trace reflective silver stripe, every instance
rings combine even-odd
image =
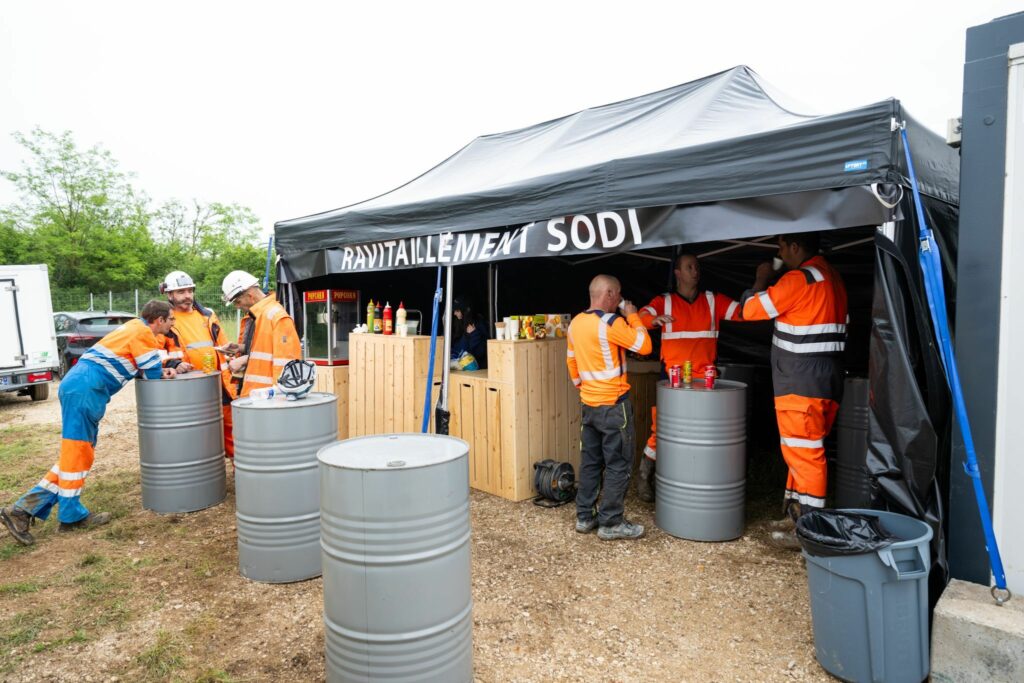
[[[115,362],[123,367],[125,371],[132,375],[136,372],[137,368],[131,361],[114,353],[103,345],[96,343],[89,349],[96,352],[102,357],[111,362]]]
[[[725,317],[726,320],[732,320],[735,313],[739,306],[738,302],[734,301],[729,305]]]
[[[712,331],[704,330],[706,331],[689,331],[665,333],[662,334],[662,340],[673,339],[696,338],[717,338],[719,334],[718,330]]]
[[[275,305],[267,310],[264,315],[267,319],[271,321],[281,313],[285,312],[283,308],[279,305]]]
[[[646,339],[646,330],[643,328],[638,328],[636,340],[629,350],[633,352],[638,352],[642,348],[643,344]]]
[[[577,387],[581,385],[582,381],[580,378],[572,378],[572,379],[574,386],[578,386]]]
[[[56,494],[59,493],[59,488],[56,484],[49,481],[45,479],[41,479],[37,484],[37,486],[51,492]]]
[[[825,499],[822,497],[812,496],[808,494],[801,494],[795,491],[787,490],[785,494],[785,499],[797,500],[802,505],[807,505],[812,507],[823,508],[825,505]]]
[[[102,356],[97,355],[95,356],[90,356],[83,359],[95,363],[104,369],[120,382],[121,386],[123,386],[132,378],[130,377],[126,378],[119,372]],[[133,368],[132,373],[133,375],[138,371]]]
[[[249,360],[263,360],[270,361],[274,360],[274,356],[270,353],[258,351],[253,351],[249,353]]]
[[[657,316],[657,312],[653,307],[649,306],[646,306],[641,309],[643,311],[647,311],[653,316]]]
[[[779,314],[766,290],[757,294],[758,297],[765,311],[770,318],[776,318]]]
[[[598,333],[599,347],[603,357],[606,370],[614,369],[613,360],[610,345],[608,341],[607,334],[609,327],[608,322],[611,318],[613,314],[606,314],[601,318],[602,322],[598,324]]]
[[[620,376],[620,368],[612,368],[614,369],[599,371],[587,371],[581,370],[579,371],[580,377],[584,380],[588,380],[592,381],[610,379]]]
[[[270,385],[274,384],[275,380],[273,378],[265,376],[249,374],[246,374],[244,378],[244,383],[257,383]]]
[[[656,450],[651,448],[649,445],[645,445],[643,452],[645,456],[652,460],[656,460]]]
[[[187,349],[193,349],[198,348],[211,347],[214,345],[212,341],[203,341],[199,342],[194,342],[187,345],[186,346]]]
[[[66,481],[71,481],[85,479],[89,471],[88,469],[84,471],[71,473],[62,471],[57,472],[59,479]]]
[[[845,342],[840,341],[809,343],[795,343],[773,337],[773,344],[785,350],[797,353],[817,353],[840,352],[844,351],[845,347]]]
[[[804,266],[800,269],[810,272],[816,282],[823,282],[825,278],[821,272],[816,267],[810,266]]]
[[[824,444],[822,439],[815,440],[781,436],[780,439],[780,443],[791,447],[806,448],[823,448]]]
[[[664,294],[664,315],[670,317],[672,314],[672,302],[671,293]],[[672,322],[666,322],[663,328],[662,339],[666,338],[666,334],[672,333]]]
[[[162,350],[153,350],[135,358],[135,361],[138,368],[144,369],[158,365],[162,362]]]
[[[225,371],[229,369],[229,367],[228,363],[221,363],[220,368],[221,371]]]
[[[275,358],[273,362],[274,366],[285,366],[294,359],[282,358]]]
[[[61,487],[58,492],[58,495],[62,497],[80,497],[83,488],[70,489]]]
[[[835,333],[846,333],[846,325],[838,323],[831,323],[808,325],[791,325],[780,321],[776,321],[775,326],[780,331],[796,335],[805,335]]]
[[[710,330],[714,331],[716,329],[715,302],[714,294],[710,291],[706,291],[705,294],[708,302],[710,315]]]
[[[575,356],[575,351],[571,349],[567,349],[567,358],[574,358]]]
[[[174,351],[165,354],[167,359],[180,359],[184,357],[184,353],[181,351]],[[164,355],[163,353],[162,351],[162,355]]]

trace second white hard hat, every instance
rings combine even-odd
[[[166,275],[160,286],[160,291],[164,293],[177,290],[191,288],[195,288],[195,284],[191,277],[183,271],[172,271]]]
[[[237,270],[229,273],[224,279],[222,284],[223,300],[226,302],[230,302],[243,292],[248,289],[259,284],[258,279],[246,271]]]

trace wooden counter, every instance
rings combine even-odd
[[[349,403],[350,399],[348,385],[349,367],[344,365],[338,366],[321,366],[317,365],[314,391],[330,393],[337,395],[338,440],[349,438]]]
[[[660,377],[661,365],[659,361],[647,361],[627,360],[627,367],[628,382],[631,386],[631,398],[634,408],[636,443],[635,444],[634,467],[638,466],[643,455],[643,451],[650,433],[651,421],[651,408],[656,406],[656,386]]]
[[[349,341],[349,437],[372,435],[421,431],[430,349],[430,337],[369,334],[350,334]],[[443,369],[442,362],[444,338],[437,337],[434,373],[435,385],[439,384]]]

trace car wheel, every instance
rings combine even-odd
[[[41,383],[30,386],[30,395],[33,402],[46,400],[49,395],[49,383]]]
[[[70,370],[68,358],[66,354],[61,354],[60,365],[58,372],[58,375],[60,379],[64,378]]]

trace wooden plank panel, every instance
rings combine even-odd
[[[349,366],[341,366],[335,368],[334,379],[334,392],[338,398],[337,408],[338,420],[338,439],[346,439],[349,435],[349,393],[348,389],[349,379]]]
[[[402,355],[401,345],[391,343],[386,345],[386,359],[382,374],[383,382],[381,387],[384,398],[384,408],[383,425],[384,433],[391,434],[401,431],[400,422],[396,430],[396,412],[394,384],[396,362]]]
[[[501,457],[500,476],[500,495],[504,498],[517,501],[516,494],[516,435],[517,429],[515,408],[516,404],[514,387],[510,386],[499,393],[500,414],[505,417],[500,426]]]
[[[466,440],[470,442],[471,454],[477,464],[477,476],[485,490],[489,490],[488,471],[488,461],[490,454],[488,446],[487,425],[487,393],[486,386],[483,382],[475,381],[472,386],[473,430],[471,439]]]
[[[487,440],[487,470],[486,475],[487,491],[498,495],[502,494],[502,474],[503,428],[501,405],[501,385],[489,384],[486,388]]]

